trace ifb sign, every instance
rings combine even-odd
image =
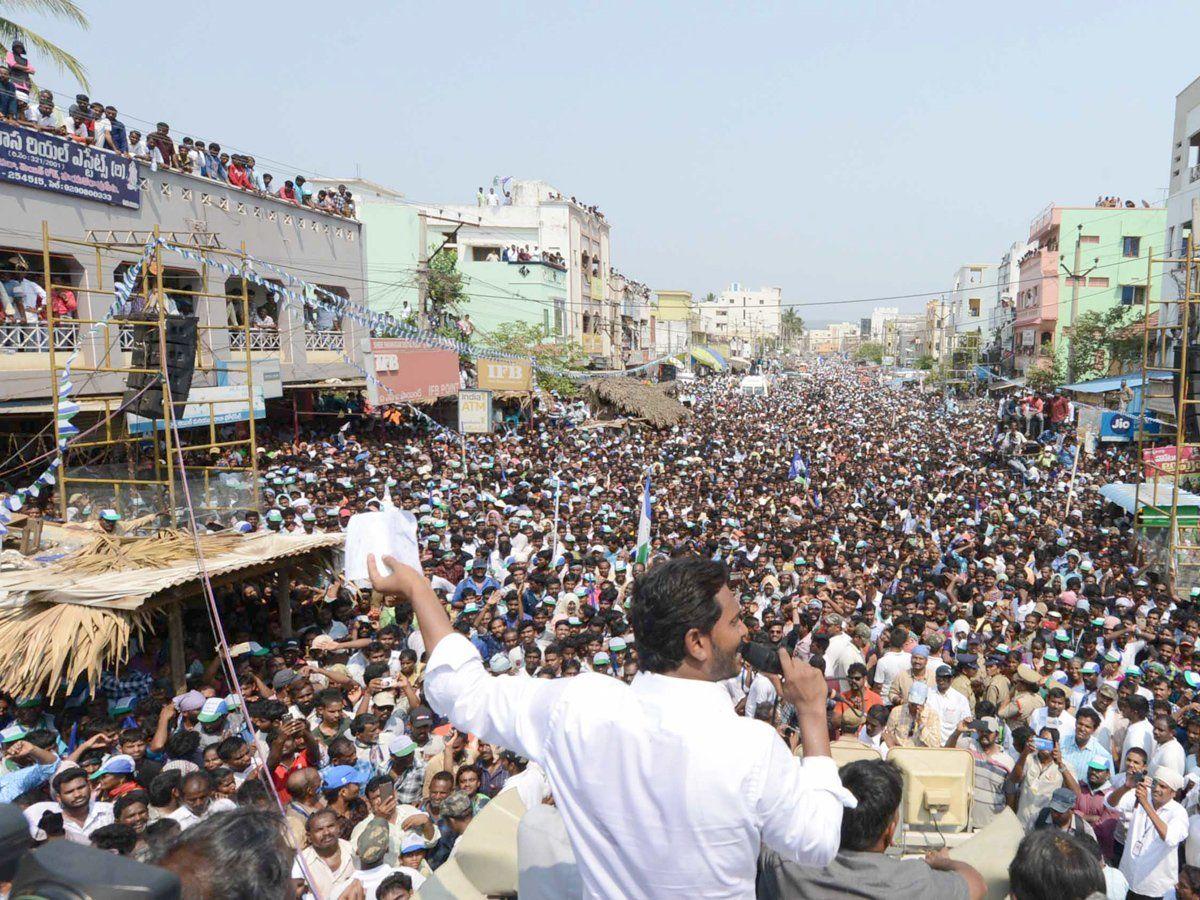
[[[500,361],[484,359],[477,359],[477,379],[479,388],[493,390],[526,391],[531,390],[532,376],[532,366],[530,361]]]

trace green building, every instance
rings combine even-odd
[[[1032,221],[1029,234],[1030,248],[1020,260],[1020,272],[1015,301],[1014,342],[1015,369],[1021,374],[1043,363],[1057,352],[1068,350],[1068,332],[1073,317],[1122,305],[1136,309],[1144,308],[1148,293],[1152,302],[1160,296],[1161,267],[1150,267],[1149,256],[1163,253],[1163,238],[1166,228],[1166,209],[1159,207],[1116,208],[1059,206],[1051,204]],[[1075,272],[1077,243],[1079,264]]]

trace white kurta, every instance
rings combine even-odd
[[[843,807],[857,802],[840,784],[836,765],[829,756],[797,760],[770,725],[734,714],[724,685],[641,672],[630,683],[590,673],[558,680],[489,677],[475,648],[461,635],[448,636],[436,646],[427,665],[425,687],[432,706],[459,728],[524,755],[544,767],[573,846],[588,898],[752,898],[760,841],[790,860],[809,866],[826,866],[837,853]]]

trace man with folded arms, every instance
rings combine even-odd
[[[684,555],[652,567],[633,584],[630,618],[639,652],[639,672],[630,683],[590,672],[568,679],[490,678],[476,649],[454,629],[425,577],[387,556],[382,562],[394,573],[383,577],[373,556],[367,561],[375,590],[410,600],[429,654],[425,684],[430,703],[456,727],[524,755],[544,768],[568,833],[588,898],[751,897],[759,847],[763,842],[788,860],[807,866],[826,866],[837,854],[843,808],[856,806],[855,797],[843,788],[829,750],[824,673],[779,653],[783,676],[772,676],[781,697],[796,707],[805,759],[796,758],[769,724],[736,715],[722,682],[740,671],[740,646],[747,633],[723,563]]]

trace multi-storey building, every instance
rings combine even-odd
[[[697,304],[702,329],[715,340],[728,341],[739,339],[738,344],[753,346],[779,337],[782,311],[782,289],[777,287],[764,287],[753,291],[740,283],[734,282],[717,297]]]
[[[30,144],[22,139],[36,135],[35,148],[55,157],[57,148],[81,160],[91,185],[84,191],[70,189],[71,181],[47,178],[43,187],[9,179],[0,193],[0,219],[8,227],[0,249],[0,277],[8,281],[24,272],[42,287],[47,260],[53,285],[70,289],[78,301],[77,319],[96,323],[107,318],[115,305],[113,286],[153,235],[188,246],[209,261],[162,250],[163,291],[181,311],[196,314],[203,329],[200,356],[204,367],[244,365],[244,331],[230,325],[241,321],[242,279],[214,265],[214,251],[242,251],[262,262],[254,268],[269,281],[282,285],[285,276],[267,268],[267,263],[355,304],[366,304],[362,227],[359,222],[199,176],[149,166],[48,134],[4,126],[26,150]],[[277,294],[251,282],[247,290],[252,319],[271,324],[252,328],[249,337],[253,360],[278,361],[283,387],[307,390],[332,378],[345,386],[363,382],[361,342],[366,330],[355,319],[324,311],[319,315],[276,300]],[[49,401],[52,394],[48,336],[43,324],[8,319],[0,327],[0,401]],[[81,325],[57,330],[56,349],[78,350],[78,370],[129,367],[133,330],[114,324],[97,328]],[[120,371],[93,371],[77,379],[76,397],[119,396],[126,376]],[[201,371],[192,384],[211,387],[215,380],[211,371]],[[100,173],[123,171],[119,184]],[[83,241],[104,245],[103,253],[81,245]],[[43,247],[43,223],[52,240]],[[218,260],[231,266],[230,256]]]
[[[1144,307],[1148,290],[1153,300],[1161,279],[1159,271],[1151,271],[1148,258],[1156,241],[1162,241],[1167,213],[1163,207],[1075,207],[1050,204],[1032,221],[1029,233],[1030,249],[1021,257],[1014,326],[1015,371],[1022,373],[1061,354],[1064,364],[1069,354],[1069,328],[1074,320],[1089,310],[1104,310],[1115,306]]]

